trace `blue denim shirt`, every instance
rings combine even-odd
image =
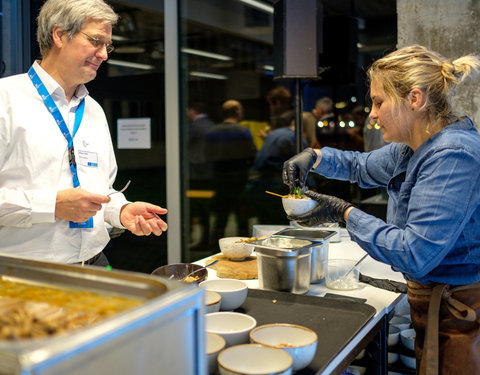
[[[426,283],[446,283],[454,285],[461,285],[480,281],[480,135],[469,118],[464,118],[459,122],[450,124],[427,140],[414,152],[404,144],[394,143],[368,153],[341,151],[330,148],[322,148],[322,161],[315,171],[327,177],[358,183],[363,188],[386,186],[389,195],[386,222],[357,209],[351,211],[348,218],[347,229],[352,239],[377,260],[389,264],[395,270],[403,273],[406,279]]]

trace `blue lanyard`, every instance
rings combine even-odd
[[[73,138],[77,132],[83,118],[85,105],[85,101],[83,98],[75,111],[75,119],[73,131],[73,134],[70,133],[61,113],[50,94],[32,66],[28,71],[28,75],[44,102],[47,108],[52,115],[65,138],[67,140],[68,146],[69,165],[72,173],[73,183],[74,188],[80,186],[74,152]],[[70,222],[70,227],[74,227],[93,228],[93,220],[91,217],[86,223],[76,223]]]
[[[75,113],[75,119],[73,131],[73,135],[71,135],[60,111],[40,78],[31,66],[28,72],[29,77],[43,100],[47,108],[52,115],[65,138],[67,140],[68,146],[69,163],[73,178],[73,186],[76,187],[80,186],[74,152],[73,138],[77,132],[83,118],[85,105],[85,101],[82,99]]]

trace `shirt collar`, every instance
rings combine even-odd
[[[55,100],[66,99],[64,90],[53,77],[50,76],[39,64],[40,60],[36,60],[33,64],[33,68],[45,86],[47,90],[50,94]],[[84,84],[81,84],[77,86],[74,96],[79,101],[84,98],[88,95],[88,91]]]

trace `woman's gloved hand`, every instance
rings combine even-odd
[[[304,188],[306,179],[309,172],[317,159],[317,155],[312,148],[308,148],[284,162],[282,175],[284,184],[286,184],[289,188],[291,194],[296,187],[302,189]]]
[[[318,202],[318,205],[308,212],[302,215],[296,216],[291,215],[287,217],[290,220],[295,221],[304,226],[314,226],[329,223],[340,222],[345,223],[344,216],[345,211],[350,207],[353,207],[353,205],[339,198],[332,196],[322,194],[309,190],[304,193],[304,195]]]

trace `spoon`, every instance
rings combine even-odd
[[[346,274],[341,277],[341,279],[345,279],[362,261],[368,256],[368,253],[361,257],[351,268],[350,268]]]
[[[128,182],[126,184],[121,190],[112,192],[113,193],[110,193],[106,196],[109,196],[116,193],[121,193],[125,191],[129,186],[131,182],[131,180],[128,180]]]
[[[213,262],[209,264],[191,272],[181,279],[179,280],[181,281],[185,280],[188,277],[195,273],[213,265],[217,263],[218,261],[218,259]],[[168,278],[171,279],[176,275],[172,275]]]

